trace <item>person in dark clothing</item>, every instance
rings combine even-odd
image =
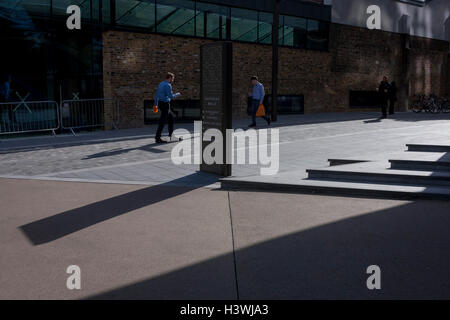
[[[161,113],[160,119],[155,138],[156,143],[166,143],[167,141],[162,140],[161,137],[162,132],[167,120],[168,124],[169,136],[171,140],[174,129],[174,115],[170,108],[170,101],[180,96],[182,94],[178,93],[174,94],[172,91],[172,85],[171,85],[174,81],[175,75],[172,73],[167,73],[166,80],[160,83],[157,90],[155,100],[155,105],[157,105]]]
[[[10,87],[11,77],[7,74],[3,74],[2,76],[1,74],[0,85],[0,103],[4,103],[8,102],[10,93]],[[0,108],[0,120],[2,123],[2,116],[5,108],[7,110],[8,118],[8,126],[12,125],[15,119],[14,118],[14,114],[12,106],[8,105],[2,105]]]
[[[382,110],[382,117],[385,118],[387,117],[387,111],[389,96],[390,89],[390,85],[388,81],[388,78],[385,76],[380,84],[378,88],[379,95],[381,108]]]
[[[395,104],[397,101],[397,89],[396,84],[394,81],[390,84],[389,99],[389,114],[392,115],[394,114],[395,110]]]

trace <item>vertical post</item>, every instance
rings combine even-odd
[[[99,0],[98,6],[99,14],[98,18],[100,26],[103,26],[103,0]]]
[[[115,0],[110,0],[110,22],[112,26],[115,26],[116,24],[116,4]]]
[[[226,20],[226,40],[231,40],[231,8],[228,8],[228,14]]]
[[[208,13],[209,15],[208,11],[204,11],[203,16],[204,14],[204,22],[203,20],[204,28],[204,32],[203,37],[206,38],[208,34],[207,26],[208,20]],[[222,20],[219,20],[219,24],[220,22]]]
[[[278,94],[278,57],[279,35],[279,5],[281,0],[274,0],[273,22],[272,37],[272,47],[273,51],[272,56],[272,106],[271,117],[273,122],[277,121]]]

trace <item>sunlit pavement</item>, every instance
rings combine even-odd
[[[0,176],[10,178],[24,178],[78,181],[105,182],[152,185],[163,183],[172,183],[182,179],[184,183],[205,184],[216,178],[207,175],[195,174],[199,165],[173,165],[171,158],[171,150],[175,144],[155,145],[153,135],[155,126],[149,128],[103,132],[89,135],[37,138],[32,139],[4,140],[0,143]],[[329,158],[343,158],[356,157],[374,160],[396,155],[404,151],[406,143],[439,143],[450,141],[450,114],[429,115],[425,114],[399,113],[386,120],[379,120],[377,112],[367,113],[356,113],[323,114],[295,116],[280,116],[278,122],[270,127],[280,129],[278,146],[280,154],[279,173],[294,171],[304,172],[306,168],[317,168],[325,166]],[[233,165],[233,176],[242,177],[260,175],[259,165]],[[247,128],[248,120],[234,121],[234,128]],[[193,130],[193,124],[180,124],[176,126]],[[261,128],[266,128],[260,120]],[[20,147],[23,151],[13,151]]]
[[[100,298],[242,299],[363,298],[450,298],[450,292],[450,233],[450,203],[435,201],[399,201],[272,193],[228,192],[209,187],[216,180],[198,173],[193,166],[174,174],[174,165],[164,160],[170,153],[170,146],[151,146],[160,151],[152,152],[145,148],[153,138],[51,148],[0,154],[1,175],[20,178],[0,178],[0,298],[25,299],[77,299]],[[351,118],[335,122],[322,119],[316,123],[288,124],[280,127],[280,170],[324,165],[327,159],[355,155],[374,157],[399,152],[406,142],[445,142],[449,135],[450,116],[402,114],[381,122],[370,122],[376,114],[354,114]],[[382,290],[368,291],[366,268],[377,264],[381,269]],[[81,267],[81,290],[67,290],[68,265]],[[236,169],[237,174],[257,174],[257,168]],[[161,179],[142,175],[145,171],[158,173]],[[135,171],[135,177],[128,176],[129,168]]]

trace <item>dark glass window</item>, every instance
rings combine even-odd
[[[196,16],[195,5],[194,1],[174,0],[157,0],[157,31],[161,33],[195,36],[195,20]]]
[[[356,91],[350,90],[349,95],[349,104],[350,108],[378,108],[380,103],[380,96],[378,92],[379,91]]]
[[[22,0],[21,4],[24,10],[28,12],[28,14],[38,16],[50,16],[50,0]]]
[[[273,18],[273,14],[263,12],[259,12],[259,25],[258,38],[258,42],[261,43],[271,44],[272,42],[272,30]]]
[[[142,28],[146,28],[151,31],[155,31],[155,5],[154,0],[142,0],[138,1],[132,0],[116,0],[116,14],[115,16],[117,25],[138,27]]]
[[[111,14],[110,1],[108,0],[101,0],[103,1],[102,6],[102,19],[104,23],[111,23]]]
[[[231,40],[255,42],[257,41],[258,31],[258,15],[257,11],[248,10],[244,9],[239,9],[231,8]]]
[[[301,48],[306,48],[307,20],[303,18],[301,18],[288,16],[284,16],[284,26],[283,45],[291,46]]]
[[[92,2],[92,14],[93,22],[96,23],[101,23],[110,24],[111,20],[111,13],[110,0],[91,0]]]
[[[308,20],[308,24],[307,47],[308,49],[319,50],[328,50],[328,42],[329,32],[328,23],[323,22],[314,20]]]
[[[278,114],[304,114],[304,95],[278,95]],[[270,113],[272,109],[272,95],[266,95],[264,101],[264,105],[266,109],[266,113]],[[247,113],[251,116],[251,97],[249,97],[247,103],[248,101]]]
[[[56,16],[62,16],[66,17],[68,16],[67,12],[67,8],[71,5],[77,5],[80,7],[81,11],[81,16],[82,20],[90,20],[91,13],[90,9],[91,7],[90,0],[52,0],[52,14]]]
[[[304,95],[278,95],[278,114],[304,114]],[[268,107],[266,108],[269,112],[272,108],[272,95],[267,95],[264,104]]]
[[[196,35],[200,37],[204,37],[216,39],[226,39],[226,22],[229,15],[229,8],[223,6],[219,6],[215,5],[197,2],[197,15],[196,22],[197,26],[196,31]]]

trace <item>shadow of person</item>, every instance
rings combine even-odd
[[[95,158],[109,157],[117,155],[119,155],[131,152],[137,150],[141,150],[154,153],[165,153],[169,151],[161,149],[154,147],[158,146],[162,146],[161,145],[156,143],[152,143],[144,146],[133,148],[125,148],[127,149],[119,148],[115,148],[110,150],[97,153],[82,158],[82,160],[97,159]]]
[[[374,123],[378,123],[383,122],[381,121],[385,118],[381,117],[380,118],[369,120],[365,120],[364,123],[367,124]]]

